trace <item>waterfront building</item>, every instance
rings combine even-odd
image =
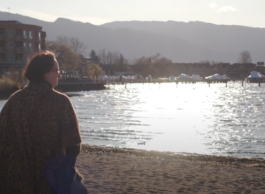
[[[46,32],[42,31],[42,28],[43,27],[29,24],[24,24],[18,21],[0,21],[0,75],[7,72],[12,71],[20,71],[26,64],[28,59],[33,55],[45,49],[45,44]]]

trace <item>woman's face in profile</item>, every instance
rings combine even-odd
[[[51,72],[46,73],[45,76],[44,75],[46,81],[50,83],[53,86],[51,87],[56,87],[58,84],[58,79],[60,78],[60,74],[59,65],[57,61],[56,60],[55,59],[54,64],[53,68],[49,71]]]

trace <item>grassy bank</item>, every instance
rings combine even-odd
[[[0,78],[0,98],[8,98],[11,94],[20,89],[24,86],[23,85],[21,82],[17,81],[16,80],[9,77],[4,77]]]

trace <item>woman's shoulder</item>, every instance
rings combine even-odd
[[[73,107],[72,103],[67,95],[58,91],[54,90],[52,92],[52,97],[53,95],[52,99],[50,99],[54,105],[55,110],[56,109],[62,113],[61,111],[70,113],[69,111],[73,109],[72,107]]]
[[[68,96],[67,95],[56,90],[52,90],[52,96],[58,100],[58,101],[62,103],[66,103],[70,102],[70,100]]]
[[[3,108],[8,109],[8,107],[15,106],[19,105],[17,104],[21,102],[21,90],[19,90],[10,95],[5,104]]]
[[[20,100],[22,93],[22,89],[18,90],[9,96],[8,101],[11,101]]]

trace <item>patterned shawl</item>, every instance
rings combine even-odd
[[[20,194],[34,194],[38,193],[45,194],[53,194],[51,187],[52,182],[52,177],[47,178],[47,164],[57,156],[61,154],[63,149],[80,144],[81,140],[78,123],[75,112],[69,99],[67,96],[52,89],[50,85],[46,83],[31,83],[24,89],[12,94],[4,106],[0,114],[0,193],[9,194],[19,193]]]

